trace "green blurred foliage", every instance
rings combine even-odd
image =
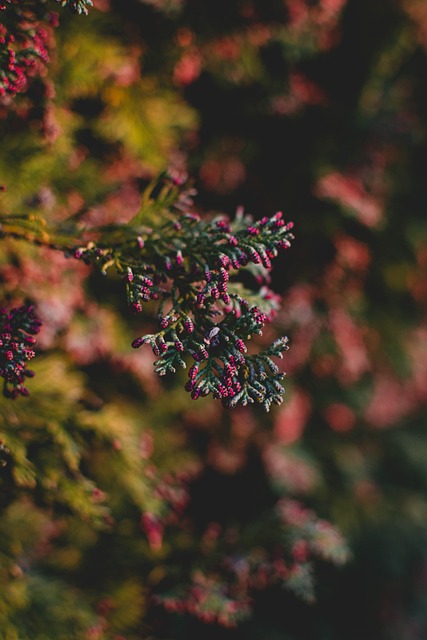
[[[28,399],[0,401],[2,514],[0,622],[6,640],[117,640],[214,638],[264,640],[423,640],[426,634],[426,538],[427,266],[425,210],[427,11],[424,0],[285,0],[101,1],[85,16],[60,15],[47,74],[34,78],[26,92],[0,105],[2,210],[7,213],[38,213],[52,222],[72,218],[91,224],[127,221],[138,211],[141,190],[154,173],[168,165],[187,168],[195,178],[201,207],[212,212],[246,206],[257,218],[283,208],[296,224],[297,242],[273,273],[273,284],[284,296],[283,308],[259,343],[286,331],[292,343],[283,368],[288,371],[287,403],[267,417],[256,410],[224,411],[206,398],[193,403],[172,380],[159,381],[153,373],[151,353],[129,351],[132,338],[155,321],[149,307],[143,320],[128,315],[120,284],[50,250],[2,238],[0,282],[5,305],[33,300],[44,323]],[[344,531],[352,556],[339,571],[323,560],[345,556],[343,543],[324,518]],[[279,518],[291,495],[314,511],[293,511],[290,525]],[[313,568],[304,555],[316,551],[318,531],[325,533]],[[316,603],[307,604],[294,596],[309,594],[314,577]],[[289,575],[279,560],[298,560]]]

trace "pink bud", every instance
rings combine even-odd
[[[164,530],[164,526],[154,514],[144,513],[141,518],[141,525],[144,531],[147,536],[148,540],[150,546],[153,551],[159,551],[162,547]]]

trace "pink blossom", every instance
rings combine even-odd
[[[142,515],[141,520],[141,525],[143,529],[147,536],[148,540],[150,546],[153,551],[157,551],[161,549],[163,544],[163,540],[164,526],[157,517],[153,514],[147,512]]]
[[[364,330],[357,326],[349,314],[343,309],[331,309],[329,313],[329,325],[339,349],[341,357],[339,368],[339,375],[344,384],[349,384],[359,380],[363,373],[370,370],[371,366],[368,356],[367,350],[364,339]]]
[[[273,444],[266,447],[263,453],[263,458],[266,470],[271,479],[273,485],[287,492],[294,494],[306,494],[313,490],[319,482],[319,476],[317,471],[312,463],[300,457],[287,446]]]
[[[371,255],[367,245],[347,235],[340,235],[335,238],[334,242],[337,252],[337,260],[344,266],[352,270],[365,271],[368,267],[371,261]]]
[[[348,406],[341,403],[331,403],[324,411],[324,415],[326,420],[332,429],[337,432],[345,432],[350,430],[355,426],[356,420],[355,414]]]
[[[386,427],[393,424],[406,415],[412,410],[415,404],[415,398],[413,392],[409,387],[390,375],[380,375],[375,378],[372,396],[365,410],[365,419],[374,426],[380,428]]]
[[[202,60],[199,50],[196,48],[192,48],[185,51],[185,52],[175,66],[173,76],[174,81],[177,85],[186,86],[195,81],[199,76],[201,72]]]
[[[277,411],[274,426],[274,431],[275,435],[280,442],[288,444],[294,442],[300,438],[303,432],[309,416],[311,412],[311,402],[308,394],[296,388],[286,403]]]
[[[364,186],[361,179],[354,175],[335,172],[330,172],[322,177],[317,183],[315,188],[315,192],[318,197],[334,201],[348,211],[357,217],[360,222],[369,227],[377,226],[382,219],[383,215],[383,203],[381,199],[373,194],[369,193]]]

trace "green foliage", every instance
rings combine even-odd
[[[425,442],[426,367],[425,130],[426,10],[418,0],[367,3],[323,0],[238,1],[99,0],[92,9],[88,3],[64,3],[58,28],[46,18],[57,2],[2,2],[1,7],[0,85],[1,185],[0,289],[5,313],[31,304],[43,324],[30,362],[37,376],[26,382],[31,396],[0,400],[1,562],[0,633],[14,640],[116,640],[218,638],[314,640],[423,640],[427,627],[423,571],[426,545]],[[282,390],[275,358],[287,345],[277,336],[288,334],[286,401],[268,414],[259,409],[270,399],[280,402]],[[298,240],[284,258],[276,239],[291,240],[279,217],[260,218],[285,206],[296,223]],[[192,187],[178,178],[187,171],[193,176],[200,209],[195,210]],[[175,168],[157,180],[152,177],[171,164]],[[285,294],[283,305],[270,288]]]

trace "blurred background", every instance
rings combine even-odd
[[[286,333],[291,342],[282,367],[287,373],[285,403],[267,415],[257,408],[226,411],[208,398],[193,402],[182,390],[183,379],[160,381],[153,372],[151,352],[131,352],[130,341],[154,321],[149,309],[143,319],[129,316],[120,282],[97,274],[57,252],[10,240],[1,240],[0,283],[3,303],[10,306],[30,298],[43,322],[29,400],[0,401],[2,436],[0,573],[5,589],[0,598],[0,619],[6,640],[158,640],[261,640],[422,640],[427,637],[427,3],[423,0],[96,0],[87,17],[61,13],[59,26],[48,31],[50,65],[32,79],[26,92],[0,104],[2,211],[34,211],[55,222],[72,215],[90,224],[129,220],[139,208],[141,190],[157,172],[169,166],[189,172],[195,183],[199,212],[233,214],[241,205],[257,219],[280,210],[295,223],[295,243],[273,267],[273,288],[283,296],[282,307],[260,343]],[[275,529],[273,513],[282,502],[309,510],[304,516],[319,534],[320,560],[305,564],[307,530],[296,510],[287,516],[285,533]],[[298,569],[281,584],[279,558],[283,544]],[[327,562],[345,556],[339,536],[327,523],[341,531],[351,552],[341,568]]]

